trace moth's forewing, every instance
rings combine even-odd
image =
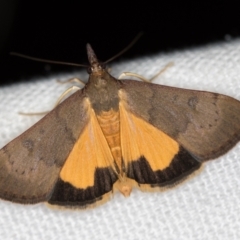
[[[134,81],[122,81],[123,85],[123,98],[127,105],[129,111],[151,124],[174,139],[186,150],[199,161],[203,161],[216,158],[225,153],[239,141],[240,137],[240,102],[233,98],[220,94],[208,92],[183,89],[153,84]]]
[[[24,203],[33,203],[47,200],[51,194],[58,178],[62,167],[73,146],[89,120],[89,116],[87,113],[83,93],[81,90],[75,93],[59,105],[36,124],[18,137],[13,140],[0,150],[0,197],[7,200]]]

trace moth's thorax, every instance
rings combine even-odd
[[[89,80],[87,84],[85,89],[86,91],[86,95],[89,99],[92,107],[97,114],[101,113],[103,111],[108,111],[113,108],[116,112],[118,109],[119,101],[118,92],[120,88],[120,81],[117,80],[110,75],[106,70],[102,69],[101,71],[94,72],[90,74]]]

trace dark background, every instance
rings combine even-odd
[[[70,71],[77,68],[36,62],[8,55],[12,51],[41,58],[87,64],[87,60],[85,46],[87,42],[91,43],[99,58],[104,61],[111,57],[126,47],[139,32],[144,31],[143,37],[127,52],[120,58],[131,58],[142,55],[185,48],[193,47],[219,41],[224,41],[229,38],[233,39],[240,36],[240,12],[237,2],[229,1],[184,1],[158,1],[154,3],[149,1],[129,3],[117,1],[106,2],[100,1],[63,1],[48,1],[0,0],[0,85],[28,79],[35,76],[46,76],[52,73]]]

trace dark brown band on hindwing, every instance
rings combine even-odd
[[[157,186],[162,187],[176,183],[199,168],[201,165],[201,163],[194,159],[187,151],[180,147],[178,154],[176,154],[171,163],[168,167],[163,170],[153,171],[148,162],[143,155],[138,161],[133,161],[129,164],[128,169],[127,176],[132,179],[134,179],[137,183],[142,184],[149,184],[153,187]]]
[[[51,197],[48,202],[51,204],[58,205],[73,207],[84,207],[88,205],[92,204],[102,199],[103,195],[113,190],[113,184],[117,181],[117,177],[111,168],[97,168],[94,175],[94,186],[90,186],[84,189],[79,189],[75,187],[69,183],[63,181],[63,180],[59,179],[55,187]]]

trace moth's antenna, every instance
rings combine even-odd
[[[48,63],[55,64],[67,65],[72,66],[83,67],[87,67],[85,68],[89,67],[88,65],[80,64],[65,62],[50,60],[38,58],[33,57],[18,53],[14,52],[10,52],[10,55],[12,55],[24,58],[35,61]]]
[[[22,54],[15,52],[10,52],[10,55],[12,55],[20,57],[31,60],[35,61],[48,63],[53,64],[67,65],[71,66],[84,67],[88,68],[89,67],[88,65],[72,63],[59,61],[49,60],[45,59],[37,58]],[[111,58],[104,62],[105,65],[107,63],[118,57],[131,48],[139,39],[143,34],[143,32],[140,32],[133,40],[129,45],[117,54]]]
[[[123,54],[125,52],[129,50],[139,39],[143,34],[143,32],[140,32],[132,41],[130,44],[117,54],[111,58],[104,62],[104,64],[108,63],[109,62]]]

